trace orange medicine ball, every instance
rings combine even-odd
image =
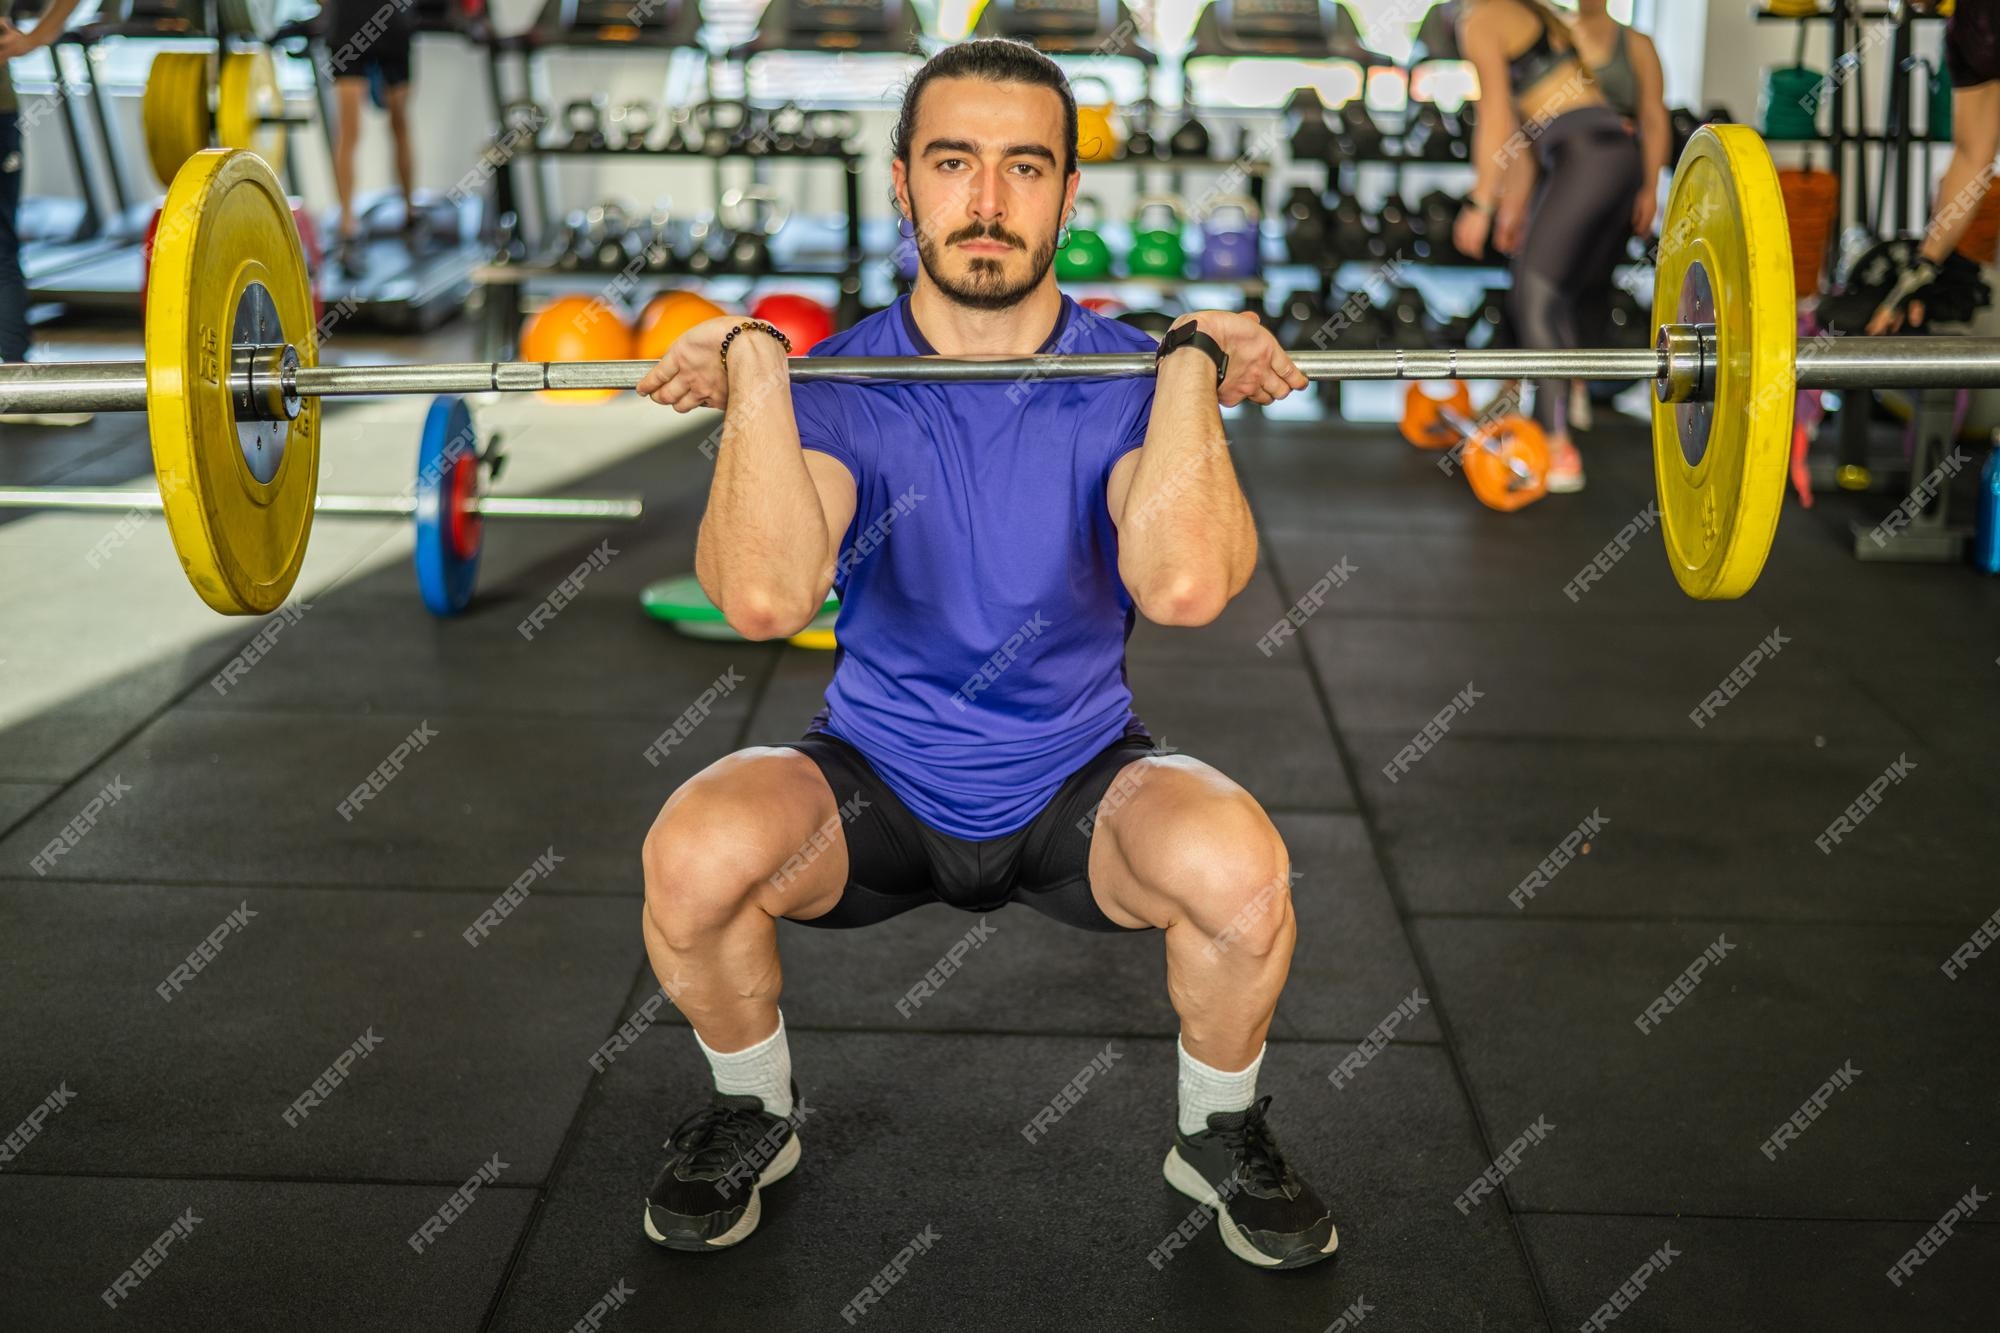
[[[579,296],[566,296],[556,299],[528,320],[521,335],[519,356],[525,361],[570,362],[626,360],[634,358],[632,332],[621,317],[601,301]],[[541,391],[541,396],[552,402],[599,402],[618,396],[618,389],[592,390]]]
[[[636,324],[636,357],[658,361],[681,335],[696,325],[727,314],[726,310],[691,291],[677,290],[662,292],[654,296],[643,309]]]

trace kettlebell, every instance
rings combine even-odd
[[[1127,256],[1128,273],[1134,277],[1155,277],[1179,280],[1185,276],[1186,256],[1183,238],[1187,205],[1177,196],[1166,193],[1140,196],[1135,206],[1132,247]]]
[[[1413,257],[1420,237],[1419,227],[1408,206],[1397,192],[1392,192],[1384,201],[1377,213],[1378,234],[1376,252],[1385,257],[1403,255]]]
[[[1261,269],[1259,214],[1255,200],[1243,195],[1223,195],[1214,200],[1202,225],[1203,242],[1199,266],[1201,277],[1211,280],[1254,278]]]
[[[1334,135],[1326,120],[1326,108],[1316,89],[1309,86],[1295,89],[1285,104],[1283,114],[1291,156],[1294,161],[1324,160],[1334,142]]]
[[[1330,212],[1329,258],[1336,262],[1366,260],[1372,255],[1371,247],[1375,239],[1373,228],[1357,200],[1351,196],[1343,196],[1336,201]]]
[[[1071,89],[1077,103],[1077,155],[1080,162],[1106,162],[1114,160],[1120,155],[1121,147],[1115,120],[1115,99],[1109,86],[1103,79],[1092,76],[1071,79]],[[1080,86],[1084,84],[1093,84],[1101,90],[1102,102],[1086,104]]]
[[[1398,286],[1391,289],[1384,313],[1386,341],[1391,348],[1403,350],[1423,349],[1431,343],[1426,327],[1427,307],[1420,293],[1408,286]]]
[[[603,109],[595,99],[577,99],[565,104],[564,121],[571,132],[567,147],[571,152],[592,152],[604,150],[608,144],[602,127]]]
[[[1187,118],[1174,132],[1169,141],[1169,156],[1175,158],[1207,158],[1211,150],[1211,138],[1209,130],[1199,117],[1191,113]]]
[[[1142,98],[1126,118],[1126,157],[1131,158],[1155,158],[1160,155],[1160,144],[1156,144],[1152,135],[1152,98]]]
[[[1111,254],[1108,244],[1095,228],[1102,211],[1093,197],[1078,195],[1070,225],[1068,242],[1056,252],[1054,265],[1058,279],[1066,281],[1090,281],[1110,276]]]
[[[1404,147],[1406,154],[1413,154],[1427,161],[1452,161],[1452,132],[1444,112],[1435,102],[1417,103],[1416,112],[1404,136]]]
[[[1366,159],[1380,158],[1382,150],[1383,133],[1369,112],[1364,100],[1358,96],[1343,104],[1340,110],[1340,136],[1348,156]]]
[[[1459,201],[1447,191],[1440,189],[1428,193],[1420,200],[1419,209],[1422,218],[1424,238],[1432,261],[1438,263],[1462,262],[1463,257],[1459,255],[1452,241],[1452,232],[1459,209]]]
[[[1284,212],[1288,256],[1293,263],[1318,266],[1328,258],[1328,214],[1321,195],[1311,186],[1295,185],[1287,196]]]
[[[720,201],[719,214],[732,234],[727,246],[727,271],[749,275],[762,275],[771,269],[770,240],[785,224],[788,213],[775,190],[762,185],[728,190]]]
[[[1288,293],[1281,304],[1278,318],[1274,327],[1274,336],[1281,346],[1289,350],[1321,350],[1328,339],[1322,335],[1316,343],[1315,336],[1328,326],[1330,317],[1327,306],[1317,290],[1303,289]]]

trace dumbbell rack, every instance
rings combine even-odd
[[[563,144],[537,144],[515,150],[514,157],[522,160],[576,158],[685,163],[734,161],[836,164],[842,168],[845,217],[845,245],[842,263],[836,267],[776,267],[752,278],[829,278],[839,280],[841,292],[836,317],[839,328],[859,320],[862,259],[860,188],[863,155],[853,150],[756,154],[737,152],[714,155],[678,149],[576,148]],[[502,361],[513,357],[523,308],[523,288],[532,281],[557,280],[597,286],[618,278],[623,270],[594,267],[564,267],[532,257],[528,262],[488,263],[474,270],[473,281],[482,294],[481,356]],[[694,283],[739,275],[725,271],[699,276],[677,271],[655,273],[643,270],[634,275],[634,287]],[[545,252],[556,220],[551,209],[543,219],[543,234],[527,239],[530,256]]]

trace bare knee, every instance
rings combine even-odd
[[[1291,927],[1289,852],[1268,816],[1248,793],[1212,773],[1164,767],[1148,777],[1152,800],[1146,826],[1162,833],[1150,848],[1138,849],[1133,869],[1173,903],[1175,918],[1187,920],[1212,939],[1227,936],[1232,946],[1261,954],[1277,949]]]
[[[774,814],[792,804],[772,793],[774,781],[781,788],[795,775],[786,771],[794,760],[810,766],[811,761],[793,751],[750,750],[726,757],[685,783],[670,798],[647,833],[642,849],[647,919],[676,952],[695,947],[755,903],[767,879],[791,851],[783,819]]]

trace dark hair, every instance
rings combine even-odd
[[[1077,106],[1064,72],[1049,58],[1024,42],[999,38],[979,38],[951,45],[927,60],[914,75],[905,92],[891,138],[892,154],[908,166],[919,98],[930,81],[936,78],[976,78],[998,83],[1017,83],[1045,87],[1056,92],[1062,102],[1065,132],[1065,175],[1077,170]]]

